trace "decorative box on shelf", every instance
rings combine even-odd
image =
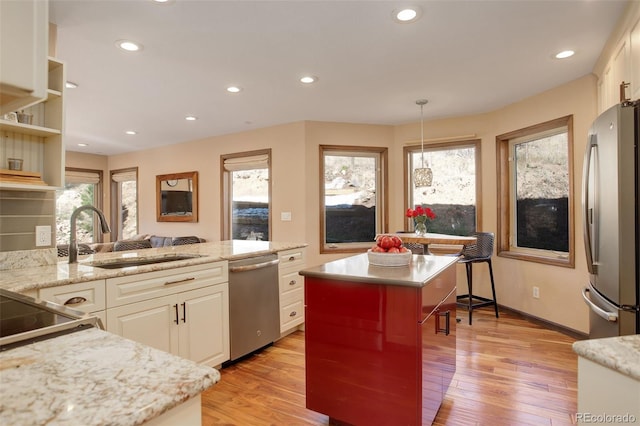
[[[5,169],[0,169],[0,182],[14,183],[34,185],[47,185],[42,179],[41,173],[30,172],[26,171],[11,170]]]

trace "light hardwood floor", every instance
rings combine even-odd
[[[555,425],[570,425],[577,408],[577,357],[571,349],[574,338],[531,322],[513,313],[501,311],[499,320],[493,314],[493,309],[474,310],[473,326],[469,326],[466,311],[458,311],[458,317],[463,319],[457,326],[457,371],[433,425]],[[222,380],[202,395],[203,425],[281,426],[314,425],[329,425],[327,416],[305,409],[304,349],[304,333],[299,331],[278,341],[274,345],[251,357],[221,370]]]

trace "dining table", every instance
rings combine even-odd
[[[413,233],[397,233],[393,234],[401,238],[404,243],[418,243],[424,245],[424,254],[432,254],[429,250],[429,244],[461,245],[466,246],[477,242],[477,238],[474,236],[461,236],[444,234],[432,233],[419,234]]]

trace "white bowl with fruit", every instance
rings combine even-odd
[[[397,235],[387,235],[383,234],[376,237],[376,244],[367,252],[369,263],[376,266],[392,266],[390,267],[405,266],[411,262],[412,256],[412,252],[403,246],[402,240]]]

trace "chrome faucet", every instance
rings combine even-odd
[[[71,216],[70,221],[70,233],[69,256],[69,264],[77,263],[78,248],[77,244],[76,229],[76,221],[77,217],[82,211],[87,210],[92,210],[98,215],[101,227],[102,233],[110,233],[110,229],[108,225],[105,217],[102,211],[91,205],[84,205],[74,210]]]

